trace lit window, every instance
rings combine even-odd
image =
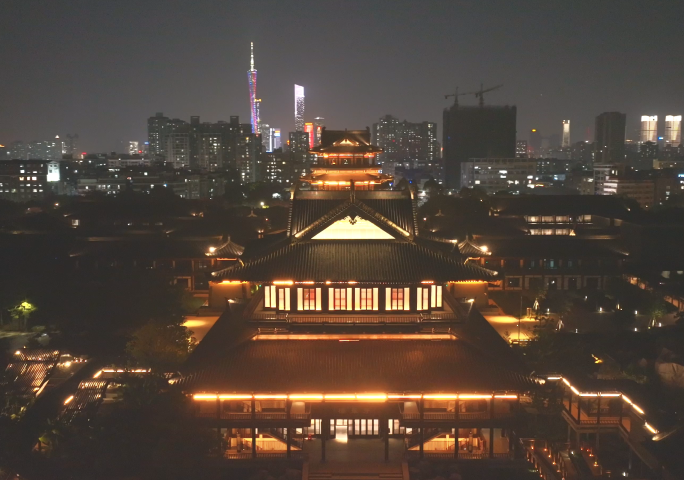
[[[266,285],[264,292],[264,308],[276,308],[276,287],[273,285]]]
[[[442,295],[442,285],[431,285],[431,308],[442,308],[443,304]]]
[[[419,287],[417,289],[417,302],[416,307],[418,311],[424,310],[428,310],[429,304],[429,288]]]
[[[352,310],[352,288],[350,287],[348,288],[329,288],[329,311],[340,310]]]
[[[277,288],[278,296],[278,310],[290,311],[290,287],[284,288]]]
[[[321,288],[298,288],[298,310],[321,310]]]
[[[386,310],[409,310],[409,288],[386,288]]]
[[[355,288],[355,298],[356,310],[378,310],[378,288]]]

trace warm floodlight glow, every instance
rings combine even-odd
[[[419,399],[423,396],[419,394],[411,394],[407,395],[388,395],[388,399]]]
[[[221,394],[220,396],[219,394],[219,399],[226,400],[237,400],[241,399],[243,400],[248,399],[252,399],[252,395],[246,394]]]
[[[99,378],[103,372],[103,370],[100,370],[94,374],[93,378]]]
[[[352,218],[348,216],[343,219],[338,220],[333,223],[322,231],[312,237],[312,240],[391,240],[395,238],[373,223],[367,220],[357,216]]]
[[[492,398],[492,395],[471,394],[459,394],[459,399],[488,399]]]
[[[64,405],[66,405],[70,403],[74,398],[74,396],[72,395],[70,396],[64,401]]]
[[[357,394],[356,397],[357,400],[374,401],[384,401],[388,398],[386,394]]]
[[[516,399],[519,397],[516,395],[495,395],[495,398],[500,399]]]
[[[326,394],[325,396],[325,400],[355,400],[356,396],[353,394]]]
[[[291,394],[288,398],[295,400],[321,400],[323,399],[323,395],[321,394]]]
[[[277,280],[272,282],[275,285],[293,285],[294,282],[291,280]]]
[[[653,434],[657,434],[658,432],[659,431],[647,423],[645,421],[644,426],[644,427],[648,430]]]
[[[276,395],[262,394],[260,395],[254,395],[255,400],[256,399],[287,399],[287,395],[284,394],[280,395]]]
[[[423,396],[424,399],[445,400],[454,400],[458,398],[458,394],[427,394]]]
[[[193,397],[194,400],[215,400],[217,399],[217,395],[207,394],[197,394],[193,395]]]
[[[645,414],[644,410],[643,410],[638,406],[636,404],[632,404],[632,407],[638,412],[643,415],[644,414]]]

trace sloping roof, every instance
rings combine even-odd
[[[313,240],[293,243],[243,265],[236,265],[212,274],[215,280],[225,279],[258,282],[268,282],[291,279],[305,281],[340,281],[413,283],[417,281],[430,280],[442,282],[466,280],[486,280],[494,278],[494,272],[471,264],[465,264],[440,252],[406,241],[355,241],[351,240],[317,241]]]
[[[323,129],[321,133],[321,143],[309,151],[313,153],[378,153],[384,151],[380,148],[370,144],[370,130],[331,130]]]
[[[69,423],[78,417],[81,417],[87,420],[96,412],[105,395],[109,380],[88,380],[80,382],[77,389],[72,398],[63,408],[58,419]]]
[[[208,256],[213,257],[230,257],[234,258],[240,256],[244,253],[245,248],[238,244],[231,241],[231,237],[229,235],[226,240],[221,243],[221,244],[214,247],[214,251],[209,250]]]
[[[531,235],[503,240],[489,240],[487,246],[492,255],[496,257],[523,257],[546,258],[567,258],[571,257],[582,258],[626,258],[628,254],[625,248],[618,242],[614,240],[605,240],[587,239],[579,237],[558,235],[547,235],[541,236]]]
[[[481,248],[480,246],[476,245],[470,240],[466,239],[459,243],[458,246],[459,252],[463,255],[469,257],[480,257],[490,255],[490,252]]]
[[[353,218],[360,217],[370,221],[377,226],[389,234],[396,238],[405,238],[407,234],[411,235],[412,231],[403,229],[387,218],[375,210],[356,200],[351,200],[339,205],[315,221],[294,236],[309,239],[316,235],[336,221],[348,217]]]
[[[409,196],[398,196],[394,198],[377,194],[371,196],[368,192],[356,192],[356,200],[371,208],[404,230],[416,234],[413,201]],[[303,230],[311,224],[335,208],[349,200],[349,194],[343,198],[329,199],[301,199],[296,196],[292,202],[290,222],[290,234],[294,235]]]
[[[624,200],[619,197],[602,195],[549,195],[542,198],[535,196],[517,196],[503,197],[495,196],[490,199],[492,210],[502,216],[517,215],[597,215],[615,218],[626,218],[630,212],[625,205]]]
[[[363,340],[356,342],[341,342],[337,340],[249,340],[229,350],[224,350],[221,356],[213,359],[211,364],[187,374],[180,383],[186,391],[205,391],[248,392],[258,391],[287,392],[402,392],[407,391],[480,392],[524,390],[530,385],[527,378],[490,358],[467,342],[458,340]]]

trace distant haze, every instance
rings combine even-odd
[[[0,143],[43,139],[78,132],[83,151],[125,150],[128,140],[146,140],[146,119],[157,111],[185,119],[197,114],[205,121],[227,120],[237,114],[245,124],[249,122],[248,72],[250,40],[254,42],[262,122],[281,128],[285,135],[294,128],[293,84],[306,87],[306,122],[324,116],[328,128],[365,128],[387,113],[412,121],[442,122],[442,109],[454,101],[443,97],[458,85],[462,92],[502,83],[504,87],[485,96],[485,103],[518,105],[518,138],[528,139],[528,130],[536,126],[544,136],[561,133],[563,119],[571,119],[573,142],[585,139],[598,113],[615,110],[627,113],[627,137],[635,138],[640,114],[684,114],[683,1],[549,1],[417,1],[389,0],[296,2],[290,1],[85,0],[48,2],[5,0],[0,17]],[[461,103],[476,103],[473,97],[461,97]]]

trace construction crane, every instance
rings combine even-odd
[[[455,104],[458,104],[458,96],[473,95],[479,99],[479,106],[482,107],[484,106],[484,94],[498,89],[504,86],[502,84],[486,89],[483,88],[483,84],[481,84],[480,89],[477,91],[472,92],[458,93],[458,86],[456,89],[455,93],[451,94],[445,95],[445,99],[453,96],[455,99]]]

